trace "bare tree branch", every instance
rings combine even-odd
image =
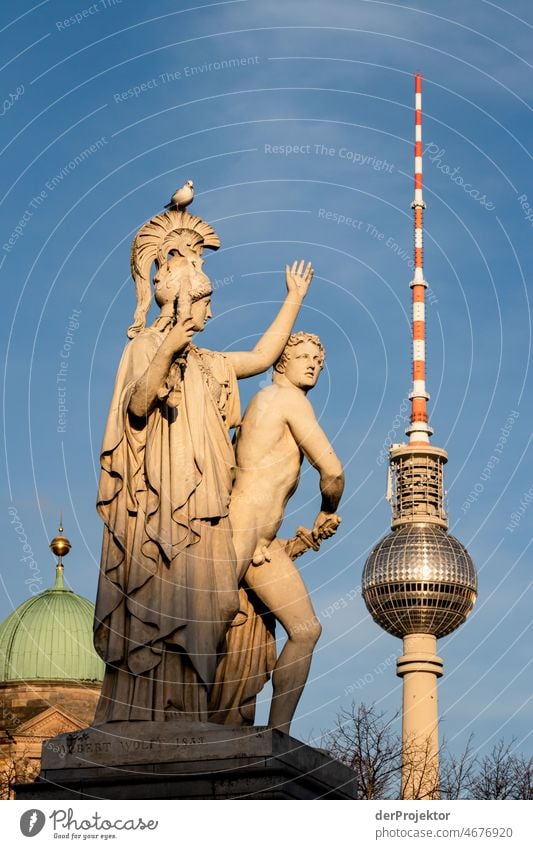
[[[417,799],[533,799],[533,759],[515,753],[515,740],[508,743],[501,739],[486,756],[479,757],[474,754],[472,734],[459,756],[449,752],[446,740],[441,744],[438,760],[431,750],[429,738],[425,747],[418,740],[402,745],[401,735],[394,730],[399,713],[387,720],[385,712],[379,712],[374,705],[356,704],[352,702],[351,707],[340,711],[333,729],[322,734],[322,746],[330,755],[353,769],[357,776],[359,786],[358,797],[364,799],[412,798]]]

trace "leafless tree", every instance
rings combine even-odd
[[[14,757],[9,757],[5,758],[0,761],[0,799],[15,799],[14,786],[19,783],[28,783],[34,780],[39,770],[39,764],[33,759],[29,758],[25,752],[23,752]]]
[[[412,741],[403,742],[401,768],[401,785],[399,799],[405,799],[428,800],[440,798],[439,763],[439,753],[434,752],[431,739],[427,737],[424,745],[419,738]]]
[[[479,758],[476,772],[473,776],[469,787],[470,793],[469,798],[482,800],[495,799],[533,799],[533,759],[526,760],[523,756],[513,753],[517,743],[514,739],[508,744],[502,739],[493,746],[489,754]]]
[[[476,766],[476,757],[473,750],[473,734],[471,734],[464,750],[458,756],[449,752],[446,742],[443,741],[440,754],[440,794],[442,799],[453,800],[469,798],[469,789],[473,779]]]
[[[356,772],[358,781],[358,797],[362,799],[389,798],[398,798],[402,751],[401,738],[393,729],[398,713],[389,719],[385,719],[385,713],[377,710],[374,705],[352,704],[350,708],[341,710],[337,717],[335,728],[324,735],[323,746],[336,759],[347,765]]]
[[[525,756],[521,755],[516,758],[516,781],[515,785],[516,799],[525,800],[533,800],[533,756],[528,759]]]
[[[418,799],[533,799],[533,759],[516,753],[516,740],[506,743],[502,739],[484,757],[475,754],[472,734],[463,751],[458,755],[451,753],[445,740],[439,750],[440,769],[438,769],[435,756],[427,744],[425,752],[418,742],[402,747],[401,735],[395,731],[398,714],[388,718],[373,705],[352,703],[350,708],[341,710],[336,719],[335,727],[322,735],[322,746],[330,755],[353,769],[358,779],[358,797],[362,799],[386,799],[407,797]]]

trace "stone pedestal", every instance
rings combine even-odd
[[[109,799],[356,799],[355,773],[323,752],[312,748],[281,732],[265,727],[229,727],[206,723],[177,722],[117,722],[57,736],[43,745],[41,774],[34,784],[18,785],[15,798],[23,800]]]

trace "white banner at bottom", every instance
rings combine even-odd
[[[76,800],[60,802],[38,801],[33,805],[23,801],[0,801],[3,845],[7,847],[30,846],[36,849],[70,843],[124,847],[168,845],[175,849],[185,845],[221,849],[235,849],[236,841],[249,843],[255,849],[269,849],[293,845],[310,849],[348,845],[361,849],[375,846],[379,849],[439,847],[513,849],[531,849],[533,845],[533,802],[501,801],[419,802],[379,801],[301,801],[292,812],[284,801],[248,800],[237,809],[230,802],[214,805],[209,801],[149,800],[122,801]]]

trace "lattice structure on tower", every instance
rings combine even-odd
[[[444,482],[443,467],[448,458],[446,452],[442,449],[431,446],[415,448],[409,445],[393,448],[390,453],[391,490],[390,499],[393,512],[392,529],[408,522],[427,522],[447,528],[447,517],[444,506]]]

